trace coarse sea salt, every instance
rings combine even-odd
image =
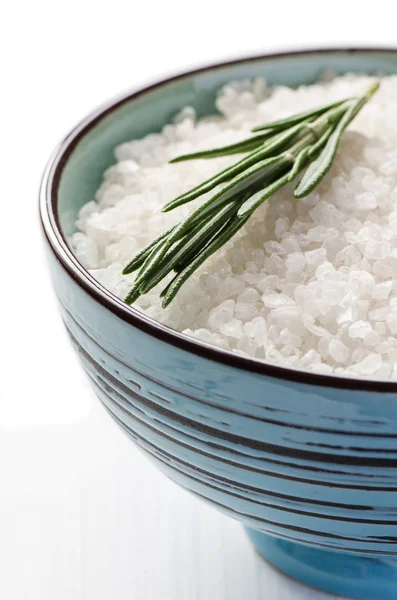
[[[299,201],[293,198],[293,184],[278,192],[252,216],[240,233],[207,261],[186,283],[168,309],[162,309],[159,293],[166,282],[139,298],[134,307],[168,326],[206,343],[266,361],[320,373],[377,378],[397,378],[397,129],[389,125],[396,121],[397,75],[381,78],[381,88],[355,119],[344,134],[332,168],[316,190]],[[202,198],[168,213],[162,213],[161,208],[167,202],[238,160],[238,156],[169,164],[169,160],[177,155],[233,143],[245,137],[255,125],[360,93],[369,85],[370,77],[351,74],[291,90],[285,87],[269,87],[262,78],[229,83],[220,90],[217,101],[218,115],[197,120],[194,109],[186,106],[161,132],[122,144],[115,149],[116,163],[107,170],[95,199],[89,198],[79,214],[71,245],[78,259],[102,285],[121,298],[128,293],[135,275],[122,276],[122,268],[136,252],[203,202]]]

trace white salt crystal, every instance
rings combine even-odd
[[[387,317],[386,322],[386,324],[388,328],[392,334],[397,334],[397,313],[394,313]]]
[[[390,314],[391,314],[391,310],[389,306],[386,306],[369,312],[368,314],[369,318],[373,320],[374,321],[386,321]]]
[[[384,322],[376,322],[374,326],[374,330],[381,336],[384,336],[386,333],[386,326]]]
[[[380,196],[387,194],[389,189],[386,180],[383,178],[377,177],[373,174],[366,176],[362,179],[362,184],[364,188]]]
[[[227,322],[220,325],[219,330],[222,334],[228,337],[239,339],[243,334],[243,329],[242,322],[234,318]]]
[[[275,290],[279,281],[279,279],[277,275],[264,275],[263,272],[260,276],[260,278],[257,283],[257,287],[263,292],[267,292],[271,290]]]
[[[291,333],[288,328],[285,328],[280,331],[280,335],[279,339],[282,344],[299,348],[301,346],[302,342],[302,337],[299,336]]]
[[[198,339],[207,343],[211,343],[213,337],[210,331],[206,329],[201,328],[194,331],[190,329],[186,329],[182,332],[187,335],[195,337]]]
[[[375,286],[376,282],[374,276],[366,271],[360,271],[352,270],[349,275],[349,283],[353,291],[355,291],[362,295],[364,295],[372,291]]]
[[[267,339],[267,330],[266,321],[260,317],[256,317],[251,321],[245,324],[244,325],[244,333],[252,338],[258,345],[265,346]]]
[[[287,327],[291,333],[298,335],[303,335],[305,329],[302,320],[302,313],[300,307],[289,305],[278,308],[272,309],[269,314],[268,321],[273,322],[281,328]]]
[[[252,320],[254,317],[259,316],[259,311],[256,305],[252,303],[248,302],[241,302],[237,301],[235,308],[235,314],[236,318],[242,320],[240,321],[245,321]]]
[[[104,189],[103,193],[98,196],[97,197],[101,208],[110,207],[115,205],[121,200],[125,197],[125,190],[123,186],[115,183],[108,186]]]
[[[324,227],[323,225],[319,225],[311,228],[308,224],[309,229],[307,233],[307,236],[310,241],[320,243],[322,244],[325,240],[336,239],[339,235],[338,229],[331,227]]]
[[[358,347],[353,350],[352,355],[352,359],[353,363],[361,362],[369,356],[371,355],[371,351],[368,349],[364,347]]]
[[[397,173],[397,157],[394,157],[389,160],[382,163],[379,169],[379,170],[382,174],[387,176],[390,175],[396,175]]]
[[[298,349],[295,345],[291,345],[283,341],[284,345],[280,351],[280,353],[284,358],[288,359],[288,363],[291,364],[296,363],[296,361],[300,358],[302,354],[299,348]]]
[[[380,366],[374,373],[374,377],[381,379],[387,379],[391,376],[393,367],[393,364],[389,362],[383,362]]]
[[[361,260],[361,255],[360,251],[353,246],[349,244],[339,251],[336,255],[334,260],[336,265],[342,264],[346,266],[351,267],[356,264]]]
[[[81,208],[79,212],[79,219],[80,221],[84,221],[91,215],[100,211],[100,207],[98,205],[95,201],[90,201]]]
[[[311,322],[307,319],[303,319],[303,323],[306,329],[315,336],[318,337],[329,335],[329,331],[313,322]]]
[[[374,348],[378,354],[387,354],[390,350],[390,344],[389,344],[386,342],[379,342],[381,343],[377,344],[376,345]]]
[[[281,327],[273,323],[271,324],[270,324],[267,330],[267,334],[269,342],[273,342],[274,344],[278,344],[280,343],[280,339]]]
[[[277,350],[274,346],[268,346],[265,353],[265,356],[267,360],[273,362],[278,363],[282,362],[283,364],[284,360],[283,354]]]
[[[387,281],[382,283],[378,283],[374,288],[372,292],[372,297],[377,300],[386,300],[388,297],[392,289],[393,285],[392,281]]]
[[[375,260],[380,259],[387,258],[391,252],[392,249],[391,244],[385,241],[370,240],[366,243],[364,252],[364,256],[370,260]]]
[[[196,120],[196,112],[194,108],[190,106],[186,106],[175,116],[173,120],[174,124],[177,124],[182,123],[186,120],[189,120],[193,122]]]
[[[277,238],[280,238],[288,229],[289,223],[288,219],[282,218],[280,218],[276,220],[275,227],[275,234]]]
[[[325,361],[328,358],[329,354],[329,350],[330,344],[333,339],[332,336],[328,335],[321,338],[320,339],[317,346],[317,351]]]
[[[131,160],[128,160],[122,161],[117,164],[117,169],[118,173],[126,174],[128,175],[135,174],[140,168],[139,164],[135,161],[130,159]]]
[[[263,273],[257,273],[255,274],[247,272],[244,272],[242,276],[243,280],[250,285],[255,285],[259,283],[263,278]]]
[[[377,198],[374,193],[370,192],[366,192],[357,195],[355,203],[358,210],[372,210],[376,208],[377,204]]]
[[[309,212],[310,216],[314,222],[323,224],[330,227],[337,227],[343,222],[343,217],[339,210],[332,204],[328,203],[324,201],[321,201]]]
[[[362,361],[352,365],[351,369],[355,372],[362,375],[370,375],[380,368],[382,361],[382,357],[378,354],[372,353],[362,360]]]
[[[210,327],[216,330],[219,330],[220,326],[231,320],[234,312],[235,305],[235,301],[230,299],[231,300],[226,300],[214,308],[210,310],[208,322]]]
[[[283,255],[285,254],[285,250],[282,245],[278,242],[274,241],[269,241],[264,243],[264,247],[265,251],[269,254],[274,254],[272,253]]]
[[[321,297],[332,306],[339,304],[342,299],[347,291],[348,285],[344,282],[329,281],[325,280],[323,283],[321,291]]]
[[[243,334],[240,338],[237,344],[237,349],[243,352],[249,356],[255,357],[258,349],[258,346],[254,339],[248,335]]]
[[[119,263],[114,263],[106,268],[91,270],[92,275],[105,287],[113,290],[115,294],[119,297],[125,297],[128,293],[131,282],[129,284],[125,277],[123,277],[121,273],[122,269],[122,265]]]
[[[108,245],[112,243],[116,237],[114,229],[105,219],[101,218],[95,218],[98,213],[95,213],[86,223],[85,232],[88,238],[89,238],[97,244],[99,248],[104,248]]]
[[[366,346],[374,346],[380,342],[381,338],[378,332],[374,330],[372,330],[367,333],[363,339]]]
[[[301,272],[304,267],[305,263],[305,258],[303,254],[298,252],[293,252],[285,259],[285,263],[286,267],[289,272],[294,273]]]
[[[301,362],[302,366],[311,367],[312,367],[316,364],[322,363],[321,362],[321,358],[320,354],[313,349],[311,349],[302,356]]]
[[[296,252],[300,253],[301,249],[300,241],[299,240],[299,236],[297,237],[293,237],[289,236],[291,237],[284,237],[280,244],[284,252],[284,253],[288,253],[290,254],[294,252]]]
[[[295,304],[294,300],[284,294],[263,294],[262,299],[263,305],[269,308],[278,308],[284,306],[291,306]]]
[[[364,339],[368,333],[372,331],[372,325],[368,322],[360,320],[353,323],[348,329],[350,337],[354,339],[358,338],[360,339]]]
[[[346,363],[348,359],[349,355],[349,348],[341,341],[336,339],[332,339],[329,344],[328,350],[329,354],[334,361],[338,363]]]
[[[315,269],[321,264],[326,261],[327,253],[326,248],[320,248],[305,252],[304,255],[307,264],[311,269]]]
[[[392,279],[390,278],[396,277],[397,273],[397,259],[391,255],[390,257],[375,261],[372,270],[373,274],[379,278],[379,280]]]
[[[235,296],[244,291],[245,289],[244,283],[240,279],[230,278],[225,281],[220,283],[219,287],[218,296],[221,301],[232,296]]]
[[[320,280],[330,279],[330,277],[334,274],[335,270],[334,266],[329,262],[327,261],[318,266],[315,272],[315,276]]]
[[[215,275],[207,273],[204,273],[200,278],[199,282],[204,291],[207,293],[211,290],[217,290],[219,283],[219,277]]]
[[[330,365],[323,363],[316,363],[318,364],[313,364],[312,363],[311,368],[314,372],[322,374],[331,374],[333,371],[333,367]]]
[[[88,269],[95,269],[98,267],[99,259],[99,255],[98,248],[96,242],[88,237],[84,233],[76,232],[72,237],[72,244],[76,257],[82,265]]]
[[[237,301],[243,303],[254,303],[258,301],[260,297],[258,291],[253,288],[249,287],[247,287],[237,296]]]

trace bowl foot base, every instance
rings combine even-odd
[[[322,550],[272,537],[250,528],[246,528],[247,533],[259,554],[268,562],[287,575],[312,587],[337,595],[366,600],[397,600],[397,557],[374,557]]]

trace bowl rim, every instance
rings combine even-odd
[[[397,392],[397,381],[357,378],[349,376],[317,373],[276,364],[238,354],[212,345],[172,329],[130,306],[114,295],[92,277],[89,273],[78,261],[70,249],[61,229],[58,211],[58,189],[63,169],[74,150],[83,137],[99,124],[101,120],[125,104],[169,84],[210,71],[221,69],[240,64],[273,59],[331,53],[350,54],[363,54],[384,53],[397,56],[397,47],[332,47],[301,49],[271,52],[214,63],[178,73],[137,88],[131,89],[100,105],[77,123],[57,146],[50,157],[42,177],[39,193],[39,203],[40,219],[46,240],[58,263],[77,284],[96,301],[124,321],[157,339],[191,353],[241,370],[255,373],[277,379],[314,386],[372,392]]]

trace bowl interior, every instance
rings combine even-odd
[[[58,167],[59,186],[56,211],[62,232],[68,237],[75,229],[74,224],[79,210],[85,203],[93,199],[105,169],[115,162],[113,148],[120,143],[158,131],[184,106],[189,105],[195,108],[199,116],[215,113],[215,100],[218,88],[230,80],[262,76],[271,84],[284,84],[290,86],[313,82],[324,69],[333,69],[338,73],[353,72],[378,73],[397,73],[397,52],[381,50],[336,50],[332,51],[315,51],[258,58],[212,67],[174,78],[135,94],[131,94],[98,110],[96,114],[86,119],[68,138],[68,147]]]

